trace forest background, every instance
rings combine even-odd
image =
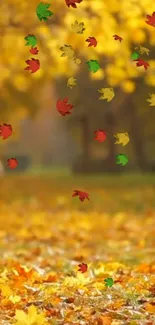
[[[133,169],[152,170],[154,155],[155,142],[154,138],[155,132],[154,122],[155,112],[154,107],[149,106],[147,100],[154,91],[155,85],[155,57],[154,53],[155,39],[155,28],[145,23],[146,15],[154,12],[154,0],[129,0],[125,1],[111,0],[86,0],[81,2],[76,9],[67,6],[64,0],[52,1],[50,8],[54,14],[47,22],[40,22],[36,14],[37,1],[1,0],[0,35],[1,46],[0,59],[0,123],[8,123],[13,125],[14,135],[7,140],[0,142],[1,156],[13,157],[20,155],[29,157],[31,165],[70,167],[74,170],[86,170],[85,166],[91,165],[91,171],[111,171],[116,170],[115,157],[122,149],[120,145],[115,145],[113,134],[119,132],[128,132],[130,137],[130,143],[123,149],[123,153],[128,154],[129,162],[125,170]],[[34,75],[23,69],[27,66],[25,61],[32,57],[24,38],[29,34],[33,34],[37,37],[39,53],[37,57],[40,61],[41,67]],[[138,67],[131,59],[131,55],[139,45],[150,49],[149,56],[146,52],[142,56],[151,66],[146,70],[142,67]],[[69,97],[69,102],[74,105],[72,115],[65,117],[61,116],[56,109],[56,100]],[[67,58],[62,56],[60,49],[64,44],[71,45],[75,51],[76,57],[81,58],[81,64],[76,64]],[[109,103],[99,99],[98,88],[113,87],[115,92],[115,98]],[[98,129],[103,129],[109,134],[105,143],[99,143],[94,140],[94,132]],[[91,59],[98,60],[101,67],[96,74],[89,71],[86,62]],[[76,34],[70,26],[76,21],[84,23],[85,30],[83,34]],[[98,41],[97,47],[88,47],[86,39],[93,35]],[[75,77],[78,85],[72,89],[67,88],[67,81],[68,77]],[[117,34],[124,38],[122,42],[114,40],[113,34]]]

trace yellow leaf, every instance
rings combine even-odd
[[[105,283],[103,282],[95,282],[93,286],[98,290],[102,290],[105,289]]]
[[[71,25],[71,27],[74,32],[78,34],[83,34],[84,30],[85,30],[84,25],[84,23],[83,22],[79,23],[78,23],[77,19],[74,23],[74,24]]]
[[[4,283],[7,278],[8,270],[5,268],[1,274],[2,279],[0,279],[0,282]],[[1,280],[2,280],[2,281],[1,282]]]
[[[150,104],[150,106],[155,106],[155,94],[150,94],[151,98],[146,100],[148,101],[147,102],[151,103]]]
[[[102,95],[99,99],[107,99],[107,102],[110,102],[114,97],[115,96],[113,88],[102,88],[98,90]]]
[[[126,146],[130,140],[129,135],[126,131],[125,133],[121,132],[123,133],[117,133],[113,136],[117,139],[116,140],[115,144],[122,144],[122,146]]]
[[[16,303],[18,303],[21,299],[21,297],[17,295],[13,296],[12,294],[9,298],[10,301],[15,304]]]
[[[149,55],[150,51],[150,50],[142,46],[138,46],[140,47],[136,47],[135,49],[139,49],[138,50],[140,54],[145,54]]]
[[[74,51],[71,45],[65,45],[59,49],[63,52],[61,55],[61,57],[64,57],[73,58],[74,54]]]
[[[44,313],[42,313],[38,314],[37,311],[36,307],[33,305],[32,304],[29,308],[27,313],[21,310],[16,310],[15,318],[16,322],[15,325],[46,325],[47,323],[46,319],[45,318]]]
[[[79,64],[77,65],[81,64],[81,60],[79,58],[75,58],[75,60],[74,60],[76,64]]]
[[[6,297],[10,297],[12,293],[12,291],[9,286],[4,284],[0,284],[0,289],[2,293],[2,295]]]
[[[67,86],[71,88],[71,89],[78,84],[76,84],[76,79],[74,77],[70,77],[67,82]]]
[[[63,284],[65,285],[63,286],[73,287],[77,288],[82,287],[89,283],[90,281],[90,279],[89,278],[84,276],[83,274],[79,273],[77,273],[77,277],[76,278],[74,277],[66,277]]]

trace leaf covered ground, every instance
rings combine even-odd
[[[60,177],[59,181],[55,178],[45,176],[40,178],[36,176],[16,176],[1,178],[0,199],[0,280],[0,324],[5,325],[13,324],[18,325],[90,325],[146,325],[155,325],[155,188],[154,184],[133,184],[129,186],[110,181],[110,186],[103,179],[98,182],[94,180],[86,182],[77,177],[73,179]],[[72,191],[77,189],[89,191],[90,201],[81,202],[77,197],[72,198]],[[78,264],[86,263],[88,267],[85,273],[80,273]],[[106,286],[104,280],[108,278],[112,278],[114,283],[111,287]]]

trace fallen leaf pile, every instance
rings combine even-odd
[[[154,235],[155,221],[155,210],[149,211],[149,207],[153,207],[154,197],[154,188],[148,186],[137,188],[122,188],[110,189],[103,186],[104,182],[98,187],[94,182],[90,182],[90,189],[92,200],[97,195],[93,208],[89,209],[90,201],[86,201],[85,209],[81,210],[79,201],[68,199],[75,182],[69,179],[63,180],[56,178],[44,179],[16,177],[12,179],[8,178],[1,180],[0,195],[1,199],[0,222],[0,247],[1,251],[0,264],[0,294],[1,298],[0,311],[0,324],[11,325],[36,325],[67,324],[72,325],[79,324],[88,325],[109,324],[113,325],[136,324],[154,324],[155,307],[154,303],[155,297],[155,261],[154,256],[155,239]],[[128,212],[122,212],[125,201],[129,205]],[[138,213],[137,204],[144,208]],[[116,212],[111,210],[117,202]]]

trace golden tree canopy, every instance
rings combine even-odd
[[[99,61],[101,67],[96,74],[90,73],[91,77],[93,78],[106,80],[107,86],[112,87],[120,86],[126,92],[132,92],[136,89],[134,80],[139,76],[143,75],[144,79],[149,85],[154,86],[155,82],[154,74],[155,68],[155,62],[151,55],[151,48],[155,43],[155,28],[145,23],[147,14],[152,14],[154,10],[154,0],[84,0],[79,4],[77,4],[77,8],[67,7],[65,0],[49,1],[50,5],[50,9],[54,14],[45,22],[39,20],[36,14],[36,8],[39,2],[36,0],[26,1],[28,0],[1,0],[0,31],[1,50],[0,55],[0,71],[1,99],[9,96],[8,84],[20,91],[32,93],[34,87],[39,87],[49,80],[53,80],[63,75],[70,77],[74,76],[77,70],[81,68],[80,65],[65,57],[61,57],[60,47],[70,44],[75,51],[77,58],[81,58],[84,63],[91,59]],[[32,56],[24,38],[29,34],[34,34],[38,41],[37,46],[39,50],[37,57],[40,61],[41,69],[36,73],[32,74],[24,69],[26,65],[25,61],[31,58]],[[137,68],[135,62],[132,62],[131,57],[135,47],[140,45],[150,48],[150,57],[144,52],[144,58],[150,65],[149,69],[145,72],[144,67]],[[74,31],[71,26],[76,22],[80,23],[83,22],[85,29],[83,33],[79,34]],[[98,44],[96,47],[88,47],[86,40],[91,36],[96,37]],[[123,39],[122,43],[113,39],[113,35],[119,34]],[[45,3],[49,2],[42,0]]]

